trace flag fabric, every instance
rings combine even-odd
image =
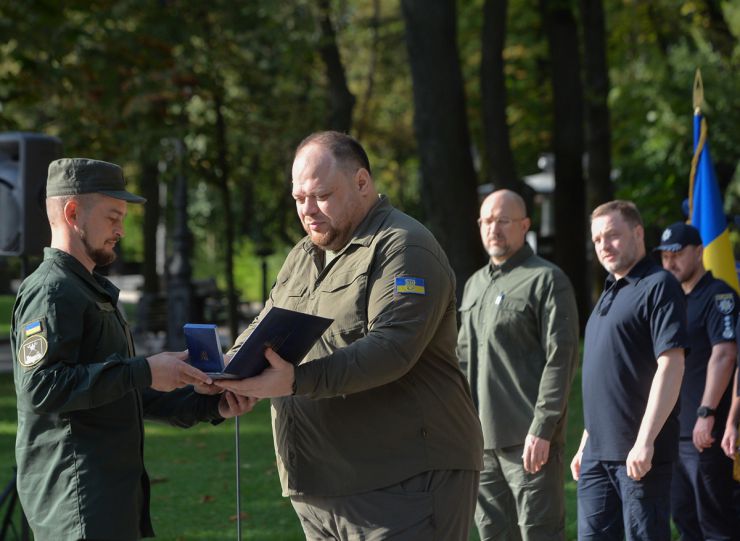
[[[706,121],[697,107],[694,116],[694,153],[690,181],[690,211],[689,222],[699,230],[704,247],[703,260],[705,268],[711,271],[715,277],[721,279],[740,293],[733,251],[729,236],[727,221],[724,211],[719,187],[709,150]]]

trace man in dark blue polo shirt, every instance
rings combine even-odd
[[[731,402],[731,382],[736,356],[735,328],[738,305],[736,293],[724,282],[705,270],[702,259],[703,247],[699,231],[693,226],[679,222],[665,228],[656,251],[660,251],[663,267],[674,275],[681,284],[687,303],[689,350],[686,356],[684,376],[679,398],[680,408],[679,419],[680,429],[679,456],[674,466],[671,496],[671,507],[673,519],[684,541],[729,540],[733,539],[732,502],[732,461],[725,456],[720,445]]]
[[[677,454],[678,436],[677,402],[684,368],[684,350],[687,346],[685,300],[679,284],[674,277],[646,256],[642,220],[635,205],[627,201],[612,201],[596,208],[591,215],[592,238],[599,261],[609,273],[604,290],[588,321],[585,334],[582,380],[583,386],[584,431],[580,447],[570,466],[573,476],[578,482],[578,537],[582,540],[621,540],[625,533],[628,540],[670,540],[670,490],[672,463]]]

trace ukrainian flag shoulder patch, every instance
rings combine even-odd
[[[413,294],[424,295],[426,294],[425,285],[425,280],[417,277],[403,276],[395,278],[395,292],[401,294]]]
[[[24,336],[28,337],[38,333],[42,331],[41,321],[39,320],[29,323],[24,326]]]

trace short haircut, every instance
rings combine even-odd
[[[632,201],[622,200],[614,200],[600,205],[594,209],[591,215],[591,221],[597,218],[613,212],[619,212],[624,220],[633,227],[638,226],[644,227],[642,219],[637,206]]]
[[[355,139],[349,135],[336,131],[323,131],[316,132],[306,137],[298,146],[295,152],[296,157],[302,149],[312,144],[319,145],[329,150],[337,162],[342,166],[355,165],[357,169],[362,168],[366,169],[371,176],[372,174],[368,157],[361,144]]]

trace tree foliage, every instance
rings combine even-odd
[[[397,206],[428,223],[437,234],[450,234],[445,246],[467,246],[453,221],[474,221],[469,204],[452,209],[449,202],[474,198],[475,185],[496,178],[496,167],[522,176],[537,172],[537,157],[555,148],[554,123],[570,122],[554,114],[548,39],[538,0],[509,0],[506,20],[490,26],[484,40],[485,0],[420,3],[420,20],[404,19],[401,0],[254,0],[249,2],[164,0],[0,1],[0,129],[42,132],[61,137],[67,155],[89,156],[122,163],[136,188],[151,192],[142,182],[162,184],[162,220],[167,220],[175,168],[169,150],[174,139],[185,143],[196,276],[216,275],[224,287],[232,274],[236,289],[245,287],[243,262],[256,252],[279,251],[302,235],[289,195],[289,169],[294,147],[308,133],[334,125],[337,118],[366,144],[379,187]],[[702,67],[712,150],[722,187],[728,186],[728,210],[740,206],[737,169],[740,153],[740,112],[737,105],[740,10],[733,2],[714,0],[604,0],[596,3],[603,9],[606,34],[605,61],[583,56],[585,27],[579,29],[581,56],[609,77],[603,92],[611,130],[610,157],[615,195],[636,200],[648,224],[657,228],[681,217],[680,202],[686,197],[691,149],[691,92],[694,70]],[[441,101],[427,130],[463,129],[474,169],[459,177],[451,176],[442,192],[430,192],[419,172],[427,167],[427,176],[445,168],[422,149],[414,131],[414,93],[430,89],[414,87],[406,39],[428,21],[423,11],[437,4],[450,6],[455,19],[454,32],[429,36],[441,49],[454,50],[460,73],[464,109]],[[498,80],[496,103],[486,103],[480,75],[490,68],[481,48],[493,39],[501,40],[502,78]],[[508,133],[511,162],[492,164],[486,145],[485,117],[493,111]],[[133,208],[124,255],[133,260],[144,258],[141,211]],[[579,2],[561,0],[581,22]],[[250,290],[238,293],[257,300],[261,292]],[[505,37],[489,35],[505,27]]]

